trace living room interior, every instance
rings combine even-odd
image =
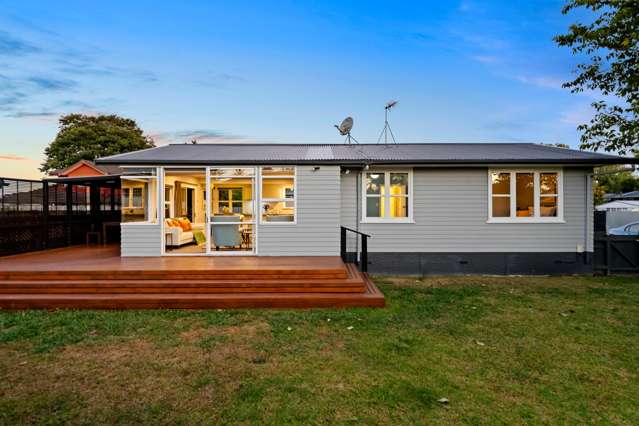
[[[224,254],[252,254],[255,250],[256,215],[259,207],[262,223],[291,223],[295,222],[294,167],[263,167],[261,179],[261,204],[257,205],[256,197],[257,177],[255,168],[215,168],[210,170],[210,179],[208,191],[210,191],[210,230],[206,230],[207,190],[206,169],[165,169],[164,174],[164,228],[165,254]]]

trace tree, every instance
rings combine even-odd
[[[560,148],[566,149],[570,149],[570,147],[568,144],[562,143],[545,143],[541,145],[543,145]]]
[[[596,113],[589,123],[577,126],[581,133],[581,149],[615,151],[624,154],[639,144],[639,1],[631,0],[569,0],[562,10],[562,14],[567,14],[574,9],[584,8],[595,13],[593,21],[588,24],[577,23],[570,26],[569,33],[557,36],[553,39],[561,46],[570,47],[574,55],[586,55],[589,59],[589,63],[582,63],[577,66],[578,76],[572,81],[565,83],[563,87],[568,88],[574,93],[591,90],[601,94],[602,99],[591,103]]]
[[[65,168],[82,159],[93,160],[98,157],[118,154],[153,147],[153,140],[145,136],[134,120],[120,117],[115,115],[108,115],[92,116],[80,114],[70,114],[61,117],[59,121],[60,127],[56,138],[45,150],[46,159],[39,170],[46,172],[51,170]]]

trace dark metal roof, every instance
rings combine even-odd
[[[82,185],[88,185],[92,183],[95,183],[107,185],[119,184],[120,181],[119,176],[121,175],[102,175],[100,176],[87,176],[65,177],[49,177],[42,179],[45,181],[55,183],[66,183]]]
[[[145,164],[163,165],[216,164],[339,164],[345,165],[368,164],[512,164],[537,163],[560,164],[587,164],[591,165],[639,163],[639,159],[567,149],[529,143],[429,143],[427,144],[356,144],[352,145],[334,144],[173,144],[97,159],[98,164],[140,165]]]

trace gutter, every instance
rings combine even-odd
[[[421,161],[413,159],[408,160],[367,160],[363,161],[351,160],[284,160],[244,160],[240,159],[230,160],[208,160],[204,159],[192,160],[129,160],[107,159],[95,159],[96,164],[106,164],[138,166],[154,166],[189,165],[194,166],[217,165],[229,165],[233,166],[240,165],[337,165],[345,167],[364,167],[368,165],[390,165],[394,164],[411,165],[418,167],[441,166],[453,166],[484,167],[488,165],[565,165],[594,167],[599,166],[621,164],[639,164],[639,158],[621,159],[595,160],[590,161],[569,159],[561,160],[536,159],[514,160],[435,160]]]

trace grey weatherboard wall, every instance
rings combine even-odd
[[[257,224],[258,230],[258,254],[262,256],[339,256],[340,190],[340,167],[331,165],[313,166],[297,166],[296,186],[297,218],[296,224],[281,223]],[[121,256],[160,256],[162,243],[161,225],[127,223],[121,226]]]
[[[258,236],[258,254],[262,256],[274,255],[287,256],[339,256],[340,192],[340,170],[339,166],[324,165],[320,166],[297,166],[297,224],[276,223],[259,225]]]
[[[162,241],[161,226],[158,224],[145,224],[127,223],[121,225],[121,256],[161,256]]]
[[[589,254],[577,253],[577,245],[582,245],[587,252],[593,251],[592,217],[592,199],[588,182],[592,168],[563,168],[564,223],[486,223],[488,214],[488,167],[459,168],[415,168],[413,178],[413,212],[414,224],[360,223],[359,230],[372,236],[369,243],[370,272],[427,274],[450,273],[522,273],[577,273],[590,272]],[[358,173],[341,174],[341,225],[355,228],[358,220],[357,205],[361,194],[357,195]],[[352,237],[348,243],[349,251],[355,251]]]

